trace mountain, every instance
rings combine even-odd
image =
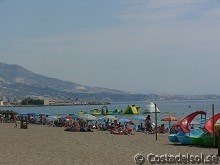
[[[32,72],[18,65],[11,65],[3,63],[0,62],[0,83],[10,83],[19,85],[17,84],[21,84],[30,86],[45,87],[50,88],[53,90],[65,92],[82,93],[105,93],[120,94],[124,94],[128,92],[126,92],[118,90],[105,88],[95,87],[91,87],[79,84],[73,82],[65,81],[54,78],[52,78],[38,74]]]
[[[34,73],[18,65],[11,65],[0,62],[0,100],[6,100],[23,99],[28,97],[49,98],[66,100],[64,99],[87,100],[94,100],[117,101],[143,101],[166,100],[195,100],[210,99],[220,99],[220,96],[212,95],[194,95],[196,96],[190,95],[191,96],[183,95],[175,95],[141,94],[133,94],[126,92],[118,90],[105,88],[95,87],[91,87],[79,84],[73,82],[65,81],[54,78],[49,77]],[[148,91],[142,90],[137,93],[144,93]]]
[[[87,86],[76,83],[48,77],[43,75],[37,74],[25,68],[18,65],[13,65],[2,63],[0,61],[0,99],[3,100],[21,99],[29,97],[47,98],[58,99],[81,99],[100,100],[119,101],[128,99],[133,99],[128,92],[113,89]],[[136,95],[133,96],[136,97]]]

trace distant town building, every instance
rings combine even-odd
[[[0,101],[0,106],[9,106],[11,104],[9,102],[5,101]]]
[[[44,106],[48,106],[55,105],[56,101],[55,100],[45,99],[44,102]]]
[[[19,100],[14,100],[10,102],[10,105],[13,106],[20,106],[21,105],[21,101]]]

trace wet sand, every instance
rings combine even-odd
[[[95,131],[93,132],[67,132],[63,130],[66,128],[60,128],[36,125],[28,125],[28,130],[24,129],[14,128],[14,124],[6,123],[0,123],[0,142],[1,146],[0,153],[0,164],[5,165],[40,165],[51,164],[69,165],[73,164],[80,165],[100,165],[111,165],[117,164],[134,165],[134,155],[139,153],[146,157],[148,153],[161,154],[173,154],[175,155],[179,153],[184,154],[188,153],[195,155],[199,155],[202,153],[205,155],[210,155],[217,154],[217,149],[209,148],[203,148],[191,146],[186,146],[174,145],[168,142],[167,135],[168,134],[158,135],[158,141],[155,140],[155,135],[149,134],[137,133],[128,136],[122,135],[112,135],[108,132]],[[149,162],[144,163],[149,165]]]

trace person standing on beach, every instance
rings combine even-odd
[[[16,122],[17,119],[15,115],[13,114],[11,114],[11,118],[12,122],[16,123],[15,124],[14,128],[17,128],[17,120]]]
[[[152,129],[152,125],[151,127],[152,121],[150,116],[149,114],[145,120],[145,123],[146,131],[150,131],[151,133]]]

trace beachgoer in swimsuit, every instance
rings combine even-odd
[[[150,116],[149,114],[145,120],[146,131],[152,131],[152,125],[151,127],[152,121]]]

